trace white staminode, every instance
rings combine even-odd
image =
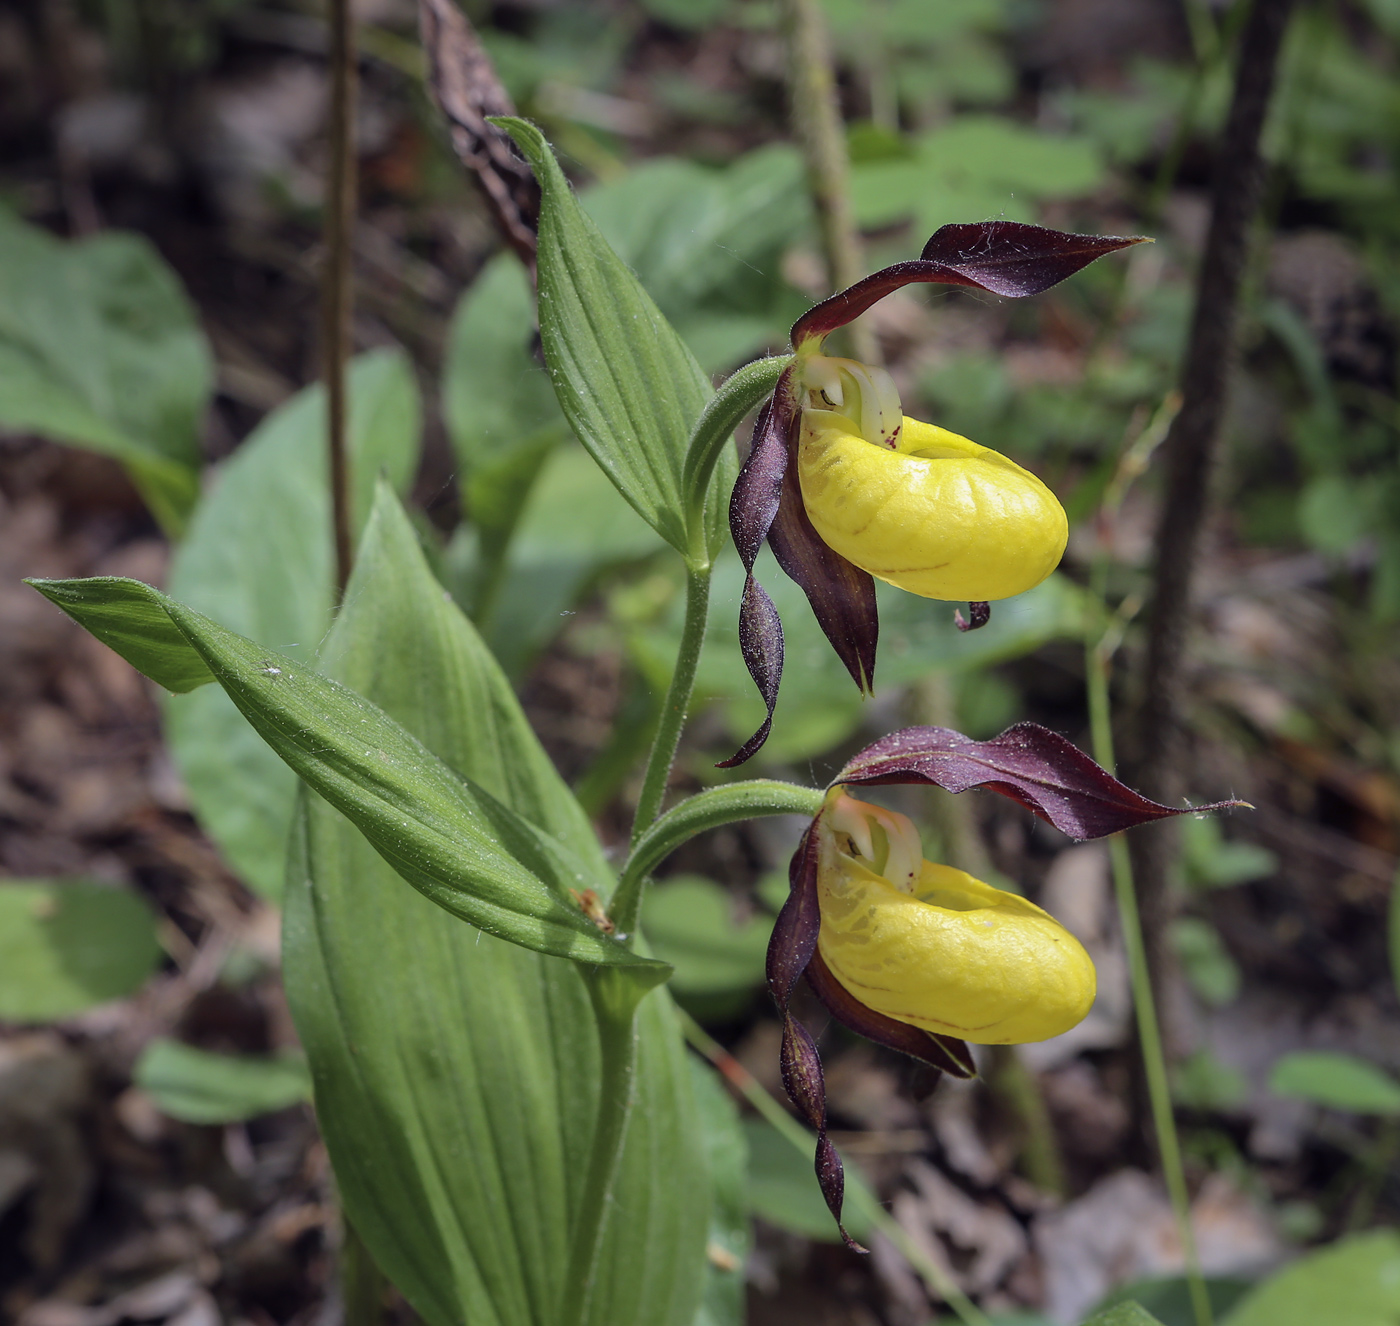
[[[917,829],[907,817],[879,806],[857,800],[842,791],[828,806],[824,816],[831,830],[848,836],[865,866],[904,892],[912,893],[923,868],[922,842]]]
[[[803,384],[809,394],[808,413],[814,426],[837,426],[835,421],[821,418],[828,414],[846,419],[865,440],[888,449],[897,449],[903,421],[902,405],[897,387],[888,371],[853,360],[823,356],[810,356],[803,362]]]

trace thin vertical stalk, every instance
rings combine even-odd
[[[1132,755],[1130,781],[1161,802],[1177,802],[1183,790],[1182,671],[1193,581],[1225,410],[1241,285],[1246,267],[1249,237],[1261,197],[1265,169],[1259,142],[1271,99],[1278,53],[1293,0],[1254,0],[1239,43],[1233,96],[1217,160],[1210,228],[1198,280],[1195,307],[1182,376],[1181,407],[1163,447],[1166,492],[1157,532],[1153,595],[1140,706]],[[1166,936],[1171,910],[1169,879],[1176,839],[1171,827],[1153,824],[1135,834],[1131,848],[1151,967],[1160,997],[1163,976],[1172,963]]]
[[[820,0],[782,0],[781,11],[787,48],[792,125],[803,154],[811,197],[815,208],[830,289],[839,290],[855,282],[862,274],[863,256],[850,202],[848,149],[838,98],[829,34]],[[861,318],[848,327],[855,356],[864,362],[876,363],[874,338]]]
[[[1202,1273],[1191,1219],[1189,1198],[1170,1093],[1170,1086],[1127,840],[1121,832],[1108,839],[1116,901],[1127,952],[1137,1028],[1160,1159],[1182,1247],[1196,1326],[1212,1326],[1213,1314]],[[1086,666],[1094,759],[1111,774],[1115,768],[1109,693],[1110,652],[1099,639],[1086,647]]]
[[[680,648],[653,742],[634,819],[631,837],[633,843],[659,817],[680,736],[688,710],[706,629],[712,568],[707,563],[687,565],[686,609]]]
[[[1189,1199],[1172,1104],[1168,1073],[1127,839],[1121,832],[1110,837],[1109,848],[1116,901],[1127,952],[1138,1036],[1159,1154],[1182,1249],[1196,1326],[1212,1326],[1212,1308],[1202,1274],[1191,1220]],[[1090,568],[1091,603],[1103,609],[1097,633],[1090,629],[1085,636],[1086,690],[1094,758],[1111,774],[1116,767],[1110,690],[1112,660],[1135,605],[1127,602],[1111,617],[1107,615],[1105,599],[1109,566],[1109,530],[1128,487],[1144,470],[1177,416],[1181,398],[1173,391],[1141,432],[1125,449],[1098,513],[1098,540]]]
[[[347,363],[351,352],[352,299],[351,282],[351,246],[357,190],[354,133],[357,74],[350,0],[329,0],[330,116],[330,155],[324,209],[325,261],[322,292],[323,369],[327,398],[327,437],[337,602],[343,597],[353,560],[348,443]]]
[[[686,1012],[678,1010],[684,1035],[691,1046],[714,1066],[721,1074],[754,1108],[772,1126],[809,1161],[815,1144],[815,1136],[785,1109],[746,1068],[716,1041]],[[945,1271],[922,1250],[903,1227],[859,1186],[852,1184],[847,1189],[847,1199],[899,1252],[925,1283],[930,1292],[947,1302],[964,1326],[992,1326],[990,1319],[969,1299]]]
[[[595,1281],[598,1258],[635,1093],[636,1055],[635,997],[630,996],[628,978],[613,971],[595,970],[587,979],[600,1039],[600,1082],[598,1106],[583,1193],[572,1235],[570,1253],[555,1320],[559,1326],[577,1326],[586,1320]]]

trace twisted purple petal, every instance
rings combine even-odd
[[[789,438],[799,417],[792,389],[792,367],[782,373],[773,395],[761,412],[755,427],[751,451],[742,468],[730,498],[730,525],[732,537],[747,572],[740,608],[739,635],[746,666],[766,705],[766,716],[759,728],[734,755],[716,767],[729,768],[745,762],[764,744],[770,732],[783,669],[783,637],[780,619],[770,598],[753,577],[753,565],[777,515],[790,453]]]
[[[792,991],[816,953],[820,921],[817,887],[819,815],[804,835],[790,863],[790,894],[775,924],[767,954],[767,981],[784,1022],[781,1055],[782,1076],[786,1093],[817,1136],[814,1168],[821,1190],[846,1245],[858,1253],[867,1251],[847,1234],[841,1220],[844,1191],[844,1172],[839,1156],[827,1136],[824,1077],[819,1054],[810,1033],[788,1012]]]

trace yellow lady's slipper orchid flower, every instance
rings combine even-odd
[[[914,283],[958,285],[1013,299],[1040,294],[1102,255],[1142,242],[1142,238],[1069,234],[1013,221],[945,225],[928,240],[920,257],[876,271],[809,309],[790,329],[794,354],[755,426],[752,447],[730,497],[730,527],[746,572],[738,629],[745,662],[768,710],[762,725],[722,767],[733,767],[752,757],[769,735],[783,668],[783,634],[776,607],[752,574],[765,541],[786,574],[802,587],[824,632],[861,691],[872,689],[878,635],[875,578],[922,596],[970,603],[970,621],[954,616],[959,629],[975,629],[989,620],[989,603],[1033,588],[1051,573],[1065,549],[1068,522],[1058,502],[1038,479],[1003,455],[937,427],[904,418],[894,381],[880,369],[822,354],[824,339],[893,291]]]
[[[987,602],[1020,594],[1043,581],[1060,562],[1068,538],[1068,521],[1057,498],[1037,477],[999,453],[942,428],[903,416],[896,386],[886,371],[853,361],[813,355],[801,359],[808,402],[802,413],[797,455],[798,476],[805,510],[818,535],[830,548],[876,578],[926,598]]]
[[[846,991],[868,1008],[931,1032],[981,1044],[1010,1044],[1045,1040],[1071,1029],[1087,1015],[1096,994],[1095,970],[1082,945],[1057,921],[1025,898],[992,887],[959,870],[924,860],[916,829],[906,817],[854,799],[838,787],[829,794],[818,850],[819,952],[830,972]]]

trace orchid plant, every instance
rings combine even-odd
[[[741,606],[741,647],[768,717],[725,767],[750,759],[770,733],[783,663],[781,623],[752,569],[766,539],[860,688],[874,687],[877,635],[874,578],[928,598],[969,602],[969,629],[986,621],[990,603],[1040,583],[1060,561],[1068,524],[1055,495],[1013,460],[904,413],[894,381],[882,368],[824,354],[824,338],[904,284],[938,282],[1025,298],[1137,239],[1072,235],[1006,221],[943,227],[916,260],[882,270],[815,306],[792,329],[792,353],[750,363],[715,391],[671,326],[580,209],[543,137],[530,123],[499,120],[531,163],[542,190],[538,259],[539,327],[551,380],[569,425],[621,494],[685,562],[688,601],[681,645],[642,782],[628,858],[615,873],[575,797],[556,774],[474,626],[441,594],[395,493],[382,484],[359,540],[354,576],[317,671],[237,635],[147,585],[119,578],[31,583],[154,681],[176,693],[215,682],[303,783],[288,861],[285,964],[289,1001],[314,1074],[316,1106],[348,1217],[378,1264],[426,1321],[689,1326],[701,1303],[735,1298],[733,1257],[725,1264],[723,1187],[704,1140],[718,1124],[686,1062],[662,964],[638,942],[639,903],[655,869],[690,837],[724,823],[797,811],[811,821],[792,858],[790,894],[774,928],[766,972],[783,1022],[782,1073],[789,1097],[815,1133],[815,1171],[835,1221],[842,1219],[843,1167],[826,1133],[825,1089],[815,1040],[790,1009],[800,978],[853,1031],[958,1077],[977,1071],[968,1045],[1042,1040],[1076,1025],[1095,998],[1093,964],[1065,927],[1025,899],[928,860],[908,818],[854,798],[849,789],[903,783],[994,791],[1080,840],[1186,812],[1138,797],[1056,733],[1024,723],[985,743],[939,727],[904,728],[860,751],[825,789],[766,780],[723,782],[662,811],[704,635],[712,569],[728,524],[748,574]],[[731,438],[754,408],[759,417],[742,470]]]

